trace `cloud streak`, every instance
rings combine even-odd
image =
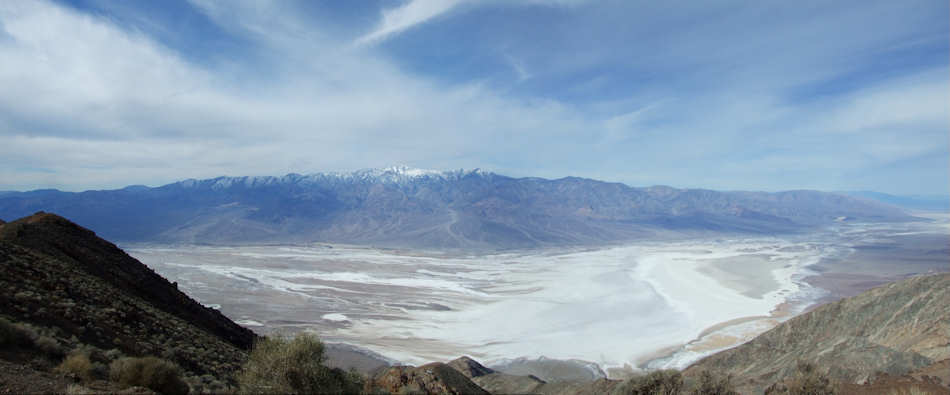
[[[310,3],[281,2],[274,4],[194,0],[195,9],[246,49],[213,53],[213,63],[103,15],[41,1],[0,3],[0,138],[0,190],[56,187],[71,190],[159,184],[185,178],[344,170],[400,164],[428,168],[485,168],[518,176],[584,176],[642,185],[658,184],[725,189],[875,189],[887,192],[938,193],[946,190],[950,120],[947,59],[933,57],[935,33],[946,27],[928,22],[897,24],[886,1],[852,12],[791,8],[780,13],[786,20],[759,22],[773,10],[727,5],[710,9],[693,4],[674,13],[643,3],[628,10],[626,3],[563,4],[555,2],[475,3],[451,18],[441,18],[462,2],[433,3],[417,0],[383,11],[383,19],[365,35],[334,35],[310,19]],[[387,39],[422,23],[429,25],[421,38]],[[474,42],[456,42],[447,37],[478,37]],[[376,33],[371,45],[351,45]],[[458,48],[450,56],[429,48]],[[400,47],[397,40],[425,43]],[[861,35],[869,22],[878,28]]]
[[[382,41],[394,35],[446,13],[463,2],[462,0],[410,0],[401,6],[395,8],[382,11],[382,19],[377,27],[372,31],[356,40],[356,45],[367,45]]]

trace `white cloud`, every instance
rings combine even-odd
[[[13,41],[0,43],[0,105],[0,133],[8,143],[0,148],[0,169],[31,168],[43,173],[27,185],[5,175],[0,189],[18,189],[54,185],[69,189],[118,186],[135,183],[155,184],[191,177],[210,177],[223,174],[276,174],[328,170],[344,170],[401,163],[447,168],[486,167],[491,157],[509,155],[544,137],[552,137],[551,153],[558,152],[559,137],[583,131],[583,120],[571,109],[553,101],[504,99],[480,85],[439,86],[409,75],[364,51],[330,46],[271,26],[282,22],[281,18],[253,19],[253,13],[227,16],[232,28],[248,31],[281,55],[279,69],[257,69],[253,75],[225,75],[191,63],[150,39],[114,26],[109,21],[40,1],[0,5],[0,17]],[[233,26],[234,20],[248,22],[249,26]]]
[[[194,0],[218,25],[263,49],[259,55],[241,54],[238,67],[210,67],[190,62],[185,56],[138,32],[121,28],[107,18],[92,16],[46,2],[0,2],[0,87],[0,190],[56,186],[68,189],[115,187],[132,184],[154,185],[186,178],[342,170],[399,164],[429,168],[487,168],[510,174],[555,177],[575,175],[641,184],[767,189],[834,186],[830,173],[851,174],[947,149],[947,69],[867,84],[866,88],[813,103],[789,102],[784,96],[788,87],[828,79],[843,70],[832,55],[853,46],[865,54],[876,46],[853,37],[841,42],[767,49],[776,39],[763,34],[742,42],[737,36],[728,57],[717,52],[703,58],[701,49],[722,40],[704,33],[717,29],[707,26],[665,39],[669,52],[637,48],[637,63],[610,63],[611,67],[644,70],[670,68],[677,86],[649,85],[651,75],[614,102],[586,105],[521,94],[515,88],[477,81],[446,82],[397,67],[373,46],[352,46],[349,40],[329,38],[285,1],[272,4]],[[515,69],[530,63],[530,80],[516,86],[544,84],[547,64],[561,65],[587,55],[564,50],[552,58],[530,57],[522,46],[507,45],[492,52]],[[398,9],[419,6],[390,21],[389,35],[449,12],[451,7],[414,1]],[[572,94],[595,97],[618,81],[617,74],[592,73],[587,89]],[[598,51],[634,51],[626,47],[598,47],[596,42],[588,44]],[[800,36],[805,29],[791,24],[784,36]],[[923,185],[916,193],[940,187]],[[778,52],[781,57],[756,60]]]
[[[369,33],[361,37],[356,41],[356,45],[365,45],[384,40],[391,36],[443,14],[460,4],[463,0],[411,0],[398,7],[382,11],[382,19],[375,29]]]
[[[941,69],[917,74],[871,88],[862,90],[848,97],[831,112],[822,126],[831,132],[859,132],[874,129],[893,127],[904,127],[908,124],[927,124],[946,125],[950,117],[950,87],[945,69]]]

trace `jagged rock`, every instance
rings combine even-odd
[[[490,374],[495,371],[482,365],[476,361],[466,356],[463,356],[448,363],[449,366],[455,369],[470,379],[473,378]]]
[[[455,394],[490,394],[474,383],[467,377],[460,372],[446,364],[437,362],[418,367],[404,366],[391,367],[382,371],[372,378],[371,386],[375,389],[395,393]]]

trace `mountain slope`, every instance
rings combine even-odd
[[[761,389],[792,374],[799,361],[810,362],[826,370],[832,379],[844,382],[860,382],[870,379],[877,371],[899,376],[950,359],[950,274],[916,277],[870,290],[857,296],[825,305],[790,320],[738,347],[715,354],[698,362],[686,370],[687,375],[709,370],[732,374],[736,383],[747,389]]]
[[[238,369],[255,338],[252,332],[232,322],[216,310],[202,306],[177,289],[176,285],[169,282],[94,233],[56,215],[39,213],[0,226],[0,266],[3,274],[0,278],[0,314],[18,322],[27,323],[53,331],[63,341],[74,347],[80,344],[88,344],[103,350],[115,349],[127,355],[161,355],[196,375],[207,374],[223,378]]]
[[[900,196],[870,191],[849,191],[842,194],[858,197],[913,210],[919,210],[939,212],[950,212],[950,196],[933,195],[925,196],[918,195]]]
[[[294,243],[315,241],[434,248],[519,248],[572,244],[598,244],[662,235],[692,235],[708,232],[759,233],[793,232],[843,219],[875,221],[900,221],[912,219],[898,209],[862,199],[812,191],[794,191],[775,193],[745,192],[723,192],[662,187],[634,188],[625,185],[571,177],[554,180],[535,178],[513,178],[481,171],[434,172],[403,168],[394,168],[338,174],[287,175],[282,177],[222,177],[205,180],[188,180],[155,188],[136,186],[117,190],[74,193],[48,190],[0,194],[0,217],[13,218],[41,210],[58,212],[85,224],[111,240],[124,241],[207,243]]]

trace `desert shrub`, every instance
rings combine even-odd
[[[184,379],[191,389],[191,392],[195,394],[208,394],[223,395],[236,394],[237,390],[226,382],[219,379],[211,375],[206,374],[201,376],[189,376]]]
[[[770,395],[780,394],[801,395],[832,395],[836,393],[835,389],[830,379],[824,374],[819,371],[814,364],[803,362],[798,362],[795,374],[783,382],[778,382],[772,385],[765,390],[765,394]]]
[[[93,364],[86,353],[80,352],[74,352],[69,355],[56,367],[56,371],[61,373],[74,375],[84,381],[89,381],[94,378],[93,368]]]
[[[109,366],[103,363],[93,361],[92,365],[92,369],[91,371],[92,377],[99,379],[107,379],[109,376]]]
[[[622,384],[620,393],[630,395],[672,395],[679,394],[683,389],[683,376],[679,371],[673,370],[657,370],[643,376],[632,377]]]
[[[123,386],[139,386],[148,388],[166,395],[175,394],[188,394],[189,388],[182,379],[178,367],[172,363],[155,357],[138,358],[134,357],[123,357],[111,363],[109,376],[111,380]]]
[[[15,347],[28,348],[35,348],[47,355],[58,358],[63,356],[65,353],[63,348],[57,340],[49,336],[43,334],[35,328],[27,324],[15,323],[0,317],[0,347],[9,348]]]
[[[95,392],[87,388],[86,388],[79,384],[71,383],[65,389],[65,395],[84,395],[95,394]]]
[[[933,392],[926,391],[918,387],[914,386],[909,388],[902,388],[891,390],[887,395],[929,395]]]
[[[37,349],[49,356],[56,357],[62,357],[65,353],[64,349],[57,340],[51,337],[42,335],[38,335],[33,339],[33,343],[36,349]]]
[[[37,335],[30,328],[22,325],[16,324],[4,318],[0,318],[0,346],[5,348],[14,347],[29,347],[33,345],[32,339]]]
[[[690,392],[693,395],[738,395],[734,387],[731,382],[731,377],[727,375],[723,376],[716,375],[708,371],[702,371],[695,386]]]
[[[789,394],[794,395],[831,395],[835,394],[834,388],[829,378],[818,370],[816,366],[810,363],[800,362],[797,365],[796,374],[788,385]]]
[[[294,338],[265,338],[258,341],[252,350],[246,363],[237,378],[241,393],[254,394],[291,393],[359,393],[362,388],[362,378],[358,374],[348,373],[336,368],[330,368],[324,365],[325,359],[324,346],[315,336],[307,334],[299,334]]]
[[[104,352],[103,356],[105,360],[110,362],[115,360],[118,359],[123,356],[122,352],[120,350],[116,349],[111,349]]]

